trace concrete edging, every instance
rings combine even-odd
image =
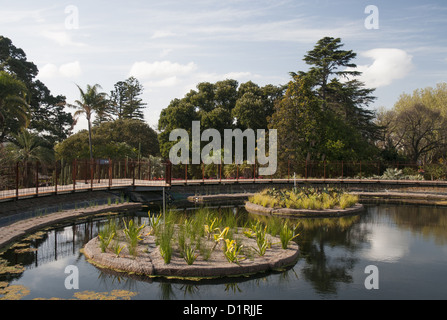
[[[301,209],[279,208],[269,208],[246,201],[245,208],[249,213],[276,216],[289,218],[287,217],[335,217],[347,215],[351,215],[360,213],[364,210],[364,206],[358,203],[352,207],[345,209],[331,209],[317,210]]]
[[[82,217],[104,213],[111,211],[116,211],[121,212],[141,208],[142,204],[140,203],[125,203],[123,204],[115,204],[98,206],[85,209],[73,210],[69,210],[61,212],[49,214],[41,217],[36,217],[20,221],[4,227],[0,227],[0,249],[7,246],[12,243],[25,236],[40,229],[65,221]]]

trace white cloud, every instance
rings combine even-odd
[[[176,36],[177,34],[170,31],[162,31],[161,30],[154,32],[154,33],[151,38],[152,39],[157,39],[169,37]]]
[[[76,42],[75,42],[67,32],[61,31],[52,31],[46,30],[42,32],[43,36],[57,43],[61,46],[69,46],[84,47],[85,45],[84,43]]]
[[[53,78],[57,76],[58,76],[58,68],[56,65],[52,64],[47,64],[40,68],[39,67],[39,72],[38,77],[43,79],[48,78]]]
[[[45,20],[42,15],[42,14],[44,10],[25,10],[21,9],[23,10],[4,10],[0,11],[0,20],[3,24],[16,23],[20,23],[32,21],[36,22],[41,23],[45,22]]]
[[[365,248],[362,254],[365,258],[375,261],[397,262],[400,259],[409,253],[410,249],[411,241],[408,234],[403,234],[388,226],[384,225],[375,228],[372,232],[369,237],[370,248]]]
[[[229,72],[222,76],[223,80],[228,79],[232,79],[239,80],[243,79],[246,80],[259,77],[259,75],[253,74],[250,72]]]
[[[173,77],[181,75],[185,75],[191,73],[197,69],[197,65],[192,62],[184,65],[168,61],[158,61],[151,63],[143,61],[141,62],[135,62],[131,68],[130,75],[135,77],[144,79],[149,78],[156,78],[161,79]]]
[[[390,84],[395,80],[404,78],[411,70],[413,66],[412,60],[412,56],[400,49],[390,48],[377,48],[365,52],[361,54],[362,56],[373,59],[373,63],[370,65],[358,65],[355,70],[363,73],[358,79],[366,84],[366,86],[376,88],[386,86]],[[348,70],[353,70],[352,68],[348,68]]]
[[[54,64],[47,64],[40,68],[39,71],[38,77],[42,79],[56,78],[59,77],[71,78],[81,76],[82,72],[81,66],[79,61],[70,62],[65,64],[60,65],[59,67]]]
[[[64,64],[59,67],[59,71],[62,76],[67,78],[76,77],[82,74],[81,67],[79,61],[75,61],[70,63]]]
[[[178,78],[175,76],[171,77],[169,77],[161,80],[155,81],[150,81],[146,83],[145,84],[144,86],[149,88],[160,87],[172,87],[178,84]]]
[[[165,57],[170,54],[173,50],[174,49],[170,49],[166,48],[165,50],[164,48],[160,54],[161,59],[162,58]]]

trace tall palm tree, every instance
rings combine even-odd
[[[9,120],[16,120],[20,128],[26,127],[28,124],[30,119],[29,112],[29,106],[26,99],[26,95],[28,91],[24,83],[16,79],[15,77],[4,71],[0,71],[0,131],[1,129],[0,143],[2,143],[4,138],[9,132],[11,128],[7,128]]]
[[[69,104],[69,106],[76,109],[74,116],[76,121],[81,115],[85,115],[88,123],[89,141],[90,159],[93,160],[92,143],[92,131],[91,129],[92,117],[95,112],[99,114],[104,107],[107,103],[106,94],[98,91],[98,89],[103,89],[98,83],[92,86],[87,84],[86,92],[77,85],[80,92],[80,100],[76,100],[74,105]]]

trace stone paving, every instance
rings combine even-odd
[[[16,241],[22,237],[28,234],[57,223],[86,216],[109,212],[123,212],[133,210],[138,210],[143,205],[140,203],[125,203],[121,204],[116,204],[96,206],[84,209],[73,210],[69,210],[23,220],[4,227],[0,227],[0,248],[4,247]]]

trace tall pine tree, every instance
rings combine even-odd
[[[147,104],[143,102],[143,100],[139,97],[142,95],[144,88],[136,78],[131,77],[124,81],[117,82],[114,87],[115,89],[111,92],[110,97],[111,102],[112,114],[119,119],[137,119],[144,120],[144,116],[143,111]]]

